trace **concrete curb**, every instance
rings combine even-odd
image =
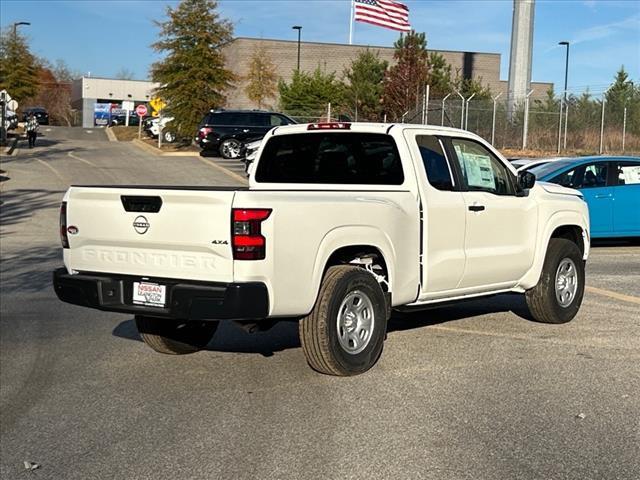
[[[105,131],[108,138],[110,142],[117,142],[119,141],[116,136],[111,130],[110,128],[106,128]]]
[[[143,141],[138,139],[133,139],[132,142],[137,146],[145,150],[158,156],[184,157],[200,157],[199,152],[192,152],[188,151],[184,152],[164,152],[156,147],[154,147]]]

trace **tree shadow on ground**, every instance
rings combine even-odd
[[[61,249],[56,246],[40,246],[31,248],[14,251],[8,254],[4,252],[0,263],[1,291],[3,296],[17,292],[24,293],[36,293],[51,288],[52,282],[52,271],[61,265]]]
[[[523,318],[530,320],[527,308],[522,295],[505,295],[465,302],[454,305],[407,313],[397,312],[393,313],[388,325],[388,333],[428,327],[456,320],[487,314],[510,311]],[[259,354],[268,358],[277,352],[300,347],[297,321],[280,321],[272,329],[265,332],[248,333],[231,322],[222,321],[213,339],[206,348],[210,351]],[[112,332],[114,336],[142,342],[133,318],[120,323]]]
[[[57,190],[27,189],[16,189],[0,194],[0,224],[3,227],[19,223],[30,218],[38,210],[50,208],[58,208],[65,191]]]

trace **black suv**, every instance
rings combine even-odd
[[[198,131],[196,140],[204,151],[218,151],[223,158],[232,159],[241,158],[244,143],[261,139],[272,127],[298,123],[289,117],[280,113],[256,110],[213,110],[206,114],[201,123]]]
[[[49,125],[49,115],[47,111],[44,107],[31,107],[23,110],[23,121],[27,121],[29,116],[33,113],[33,114],[40,125]]]

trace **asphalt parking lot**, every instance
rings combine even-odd
[[[225,323],[205,351],[182,357],[158,355],[141,343],[131,316],[88,310],[58,302],[50,284],[50,272],[61,264],[58,231],[58,204],[69,184],[235,185],[238,180],[197,157],[157,157],[125,142],[109,142],[102,131],[48,127],[34,150],[21,147],[15,156],[2,158],[0,306],[0,474],[1,478],[84,479],[322,478],[327,479],[419,478],[434,479],[639,479],[640,469],[640,246],[612,242],[595,246],[588,264],[586,297],[579,315],[570,324],[553,326],[529,322],[521,297],[508,295],[417,313],[393,316],[382,359],[370,372],[352,379],[317,375],[306,366],[294,323],[281,323],[268,332],[251,335]],[[23,461],[38,463],[39,469],[26,473]]]

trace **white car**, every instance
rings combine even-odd
[[[519,173],[491,145],[472,133],[443,127],[399,124],[329,123],[275,127],[268,133],[258,151],[247,187],[204,187],[72,186],[64,196],[60,214],[64,267],[54,272],[54,288],[61,301],[134,316],[142,338],[151,348],[164,353],[190,353],[207,345],[221,320],[232,320],[244,326],[267,326],[280,319],[298,320],[302,349],[312,369],[330,375],[355,375],[370,369],[380,357],[391,311],[420,309],[448,302],[508,292],[523,293],[534,319],[557,324],[573,320],[581,304],[585,285],[585,263],[590,249],[588,207],[577,190],[540,182],[529,172]]]
[[[245,172],[249,175],[251,166],[257,157],[259,149],[263,142],[263,139],[262,139],[251,142],[244,144],[244,152]]]
[[[169,127],[166,126],[175,119],[172,117],[162,117],[162,119],[158,118],[150,119],[150,125],[147,129],[148,134],[154,138],[157,138],[161,131],[163,136],[162,140],[168,143],[173,143],[176,139],[176,135],[174,131]]]
[[[530,170],[531,168],[547,164],[556,161],[565,159],[567,157],[552,157],[548,158],[542,158],[520,159],[512,160],[511,163],[518,171]]]

